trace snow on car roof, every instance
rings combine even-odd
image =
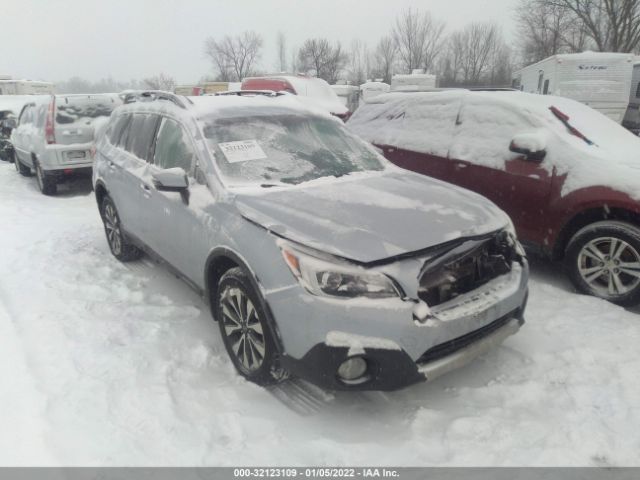
[[[547,146],[547,159],[540,165],[550,170],[555,167],[558,175],[569,174],[563,186],[563,195],[578,189],[598,185],[611,187],[640,200],[640,139],[613,121],[590,107],[566,98],[511,91],[490,92],[485,91],[452,90],[435,92],[385,94],[374,98],[358,110],[347,124],[355,133],[374,144],[394,146],[444,157],[465,151],[469,161],[492,168],[504,169],[506,161],[515,157],[508,149],[508,141],[496,145],[492,141],[503,136],[505,131],[518,130],[516,118],[526,119],[522,124],[527,126],[515,133],[539,135]],[[569,123],[587,137],[594,144],[589,144],[571,133],[549,108],[555,107],[569,117]],[[483,116],[487,121],[474,127],[474,117]],[[411,118],[411,124],[407,124],[405,118]],[[451,152],[452,144],[456,152]]]
[[[325,109],[301,101],[297,96],[288,94],[275,96],[261,95],[232,95],[188,97],[193,104],[192,108],[195,112],[196,116],[200,118],[214,114],[225,116],[240,116],[254,113],[267,114],[274,112],[282,113],[283,111],[333,118]]]

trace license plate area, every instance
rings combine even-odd
[[[78,160],[85,159],[86,157],[86,152],[84,151],[70,151],[66,153],[66,157],[70,160]]]

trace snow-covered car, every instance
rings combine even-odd
[[[506,213],[475,193],[395,167],[344,127],[343,123],[322,110],[311,110],[292,95],[243,95],[187,98],[153,91],[115,110],[97,149],[93,178],[96,198],[112,254],[121,261],[132,261],[146,252],[165,261],[208,301],[232,363],[244,377],[264,385],[293,374],[330,389],[397,389],[419,381],[433,379],[469,361],[518,331],[522,324],[527,294],[528,265]]]
[[[522,242],[532,250],[564,264],[573,283],[581,291],[625,306],[640,303],[640,139],[601,113],[570,99],[508,91],[478,92],[460,90],[429,93],[383,95],[362,106],[347,125],[352,131],[379,147],[387,158],[399,166],[470,189],[489,198],[510,215]]]
[[[15,167],[20,174],[28,176],[35,170],[38,186],[44,195],[54,195],[57,190],[57,185],[69,177],[83,174],[90,175],[93,162],[93,149],[96,132],[106,123],[111,112],[120,102],[113,95],[103,94],[79,95],[56,95],[34,96],[23,108],[20,114],[17,127],[11,132],[11,142],[15,151]]]
[[[14,151],[13,146],[10,141],[11,132],[15,127],[17,123],[17,118],[25,103],[29,102],[34,97],[22,95],[0,95],[0,160],[7,161],[13,161],[14,155]]]
[[[287,92],[298,96],[301,102],[306,103],[314,107],[321,108],[343,120],[346,121],[352,113],[349,109],[340,99],[337,94],[327,82],[323,79],[301,74],[296,75],[275,75],[260,77],[248,77],[243,80],[241,86],[241,90],[258,91],[264,91]]]

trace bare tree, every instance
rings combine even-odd
[[[306,72],[310,72],[332,84],[336,82],[347,61],[347,55],[343,52],[341,44],[338,42],[332,46],[328,40],[323,38],[306,40],[298,52],[298,57],[299,67]]]
[[[640,43],[640,0],[547,0],[548,4],[573,13],[582,24],[587,33],[588,37],[592,40],[599,51],[624,52],[632,52],[637,50]]]
[[[393,30],[393,36],[398,52],[399,59],[402,67],[408,73],[415,69],[423,69],[427,71],[433,68],[442,44],[445,24],[433,18],[429,12],[421,12],[410,8],[397,17]]]
[[[145,78],[142,81],[145,87],[153,90],[172,91],[176,85],[176,82],[174,78],[164,74],[165,73],[160,73],[160,74]]]
[[[397,50],[395,41],[389,36],[385,36],[380,39],[376,47],[374,55],[375,71],[377,76],[383,79],[383,81],[390,84],[393,73],[396,60]]]
[[[370,72],[370,54],[367,45],[359,40],[353,40],[350,51],[348,55],[348,64],[347,68],[348,78],[354,85],[359,85],[365,82]]]
[[[511,52],[504,40],[501,30],[493,23],[471,23],[461,30],[454,32],[448,39],[446,53],[440,64],[441,68],[441,86],[449,86],[503,85],[510,83],[512,65]]]
[[[218,78],[222,81],[240,81],[251,74],[260,58],[263,41],[261,36],[255,32],[251,31],[247,31],[235,37],[226,35],[223,39],[219,40],[209,37],[205,43],[205,53],[211,60],[218,74]]]
[[[285,72],[287,69],[287,63],[286,54],[287,56],[286,47],[286,39],[284,33],[280,31],[277,35],[277,41],[276,41],[278,57],[278,68],[280,72]]]
[[[582,51],[587,47],[586,31],[582,23],[573,12],[568,9],[552,3],[548,0],[521,0],[516,9],[516,21],[519,28],[520,47],[523,64],[530,64],[559,53],[572,53]]]

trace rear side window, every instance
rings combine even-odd
[[[33,114],[34,106],[30,105],[24,108],[20,117],[19,122],[20,125],[29,124],[33,122]]]
[[[107,137],[112,145],[117,145],[120,138],[124,130],[130,119],[130,115],[120,115],[113,119],[110,123],[106,133]]]
[[[163,169],[178,167],[182,168],[189,174],[195,155],[188,137],[183,128],[176,122],[168,118],[164,118],[158,132],[155,148],[154,163],[159,167]]]
[[[137,157],[146,161],[150,161],[150,151],[159,118],[157,115],[149,114],[133,114],[128,131],[128,135],[125,146],[125,149]]]
[[[58,125],[71,126],[75,124],[79,124],[90,125],[97,119],[101,117],[109,117],[116,105],[114,100],[110,97],[81,96],[77,97],[56,97],[56,115],[55,120]]]

